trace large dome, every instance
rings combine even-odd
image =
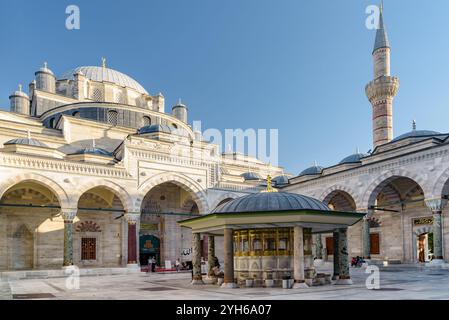
[[[306,196],[298,194],[282,192],[275,192],[273,193],[267,192],[265,193],[258,193],[252,194],[235,199],[218,206],[212,213],[233,213],[256,212],[285,211],[310,210],[330,211],[330,208],[322,202],[316,199]]]
[[[103,67],[91,66],[82,66],[68,71],[62,75],[61,80],[74,80],[74,74],[81,72],[83,74],[89,79],[93,81],[104,82],[110,82],[118,85],[124,87],[128,87],[137,91],[142,94],[150,95],[136,80],[135,80],[129,76],[118,71],[111,69]]]

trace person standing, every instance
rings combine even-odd
[[[180,264],[179,257],[175,262],[175,267],[177,272],[179,272],[180,268]]]

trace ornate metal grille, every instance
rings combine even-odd
[[[108,123],[115,126],[118,124],[118,113],[116,111],[110,110],[112,111],[108,111],[107,116]]]
[[[81,260],[96,260],[96,238],[82,238],[81,241]]]

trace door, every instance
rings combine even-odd
[[[333,255],[333,237],[327,237],[326,240],[326,247],[327,255]]]

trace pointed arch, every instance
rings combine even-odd
[[[221,195],[220,195],[218,199],[213,202],[215,203],[211,206],[212,210],[219,206],[222,202],[228,199],[231,200],[236,199],[242,196],[234,193],[226,193]]]
[[[207,201],[207,197],[200,184],[188,177],[182,174],[172,173],[162,173],[149,178],[140,186],[138,190],[140,195],[138,201],[139,209],[141,206],[143,200],[148,192],[152,189],[158,185],[165,183],[172,183],[191,193],[192,198],[197,203],[200,214],[209,213],[209,206]]]
[[[47,188],[53,192],[56,196],[61,207],[69,208],[71,204],[68,195],[66,191],[63,187],[53,180],[45,176],[40,174],[30,173],[25,173],[17,175],[11,176],[0,183],[0,199],[4,196],[7,191],[16,185],[20,183],[27,182],[32,182],[40,185]]]
[[[93,180],[79,186],[76,198],[78,202],[82,195],[92,189],[97,188],[104,188],[110,191],[117,196],[120,200],[125,211],[129,212],[133,212],[134,208],[132,198],[128,192],[122,187],[116,183],[105,179],[99,180]]]
[[[435,184],[434,184],[430,198],[438,198],[444,195],[448,195],[449,193],[449,168],[448,168],[438,177]]]
[[[323,202],[327,204],[329,203],[333,196],[334,196],[339,192],[343,193],[344,194],[348,197],[355,207],[354,210],[358,210],[360,207],[360,201],[358,195],[354,190],[347,186],[341,185],[333,185],[325,190],[319,197],[318,199]]]
[[[430,194],[429,190],[424,189],[426,185],[426,180],[420,175],[398,168],[400,169],[395,169],[385,172],[373,181],[368,187],[365,191],[361,203],[364,208],[368,208],[374,205],[378,192],[375,191],[380,191],[384,185],[386,183],[394,178],[407,178],[414,181],[418,185],[420,186],[424,194],[424,197],[427,198],[428,194]]]

